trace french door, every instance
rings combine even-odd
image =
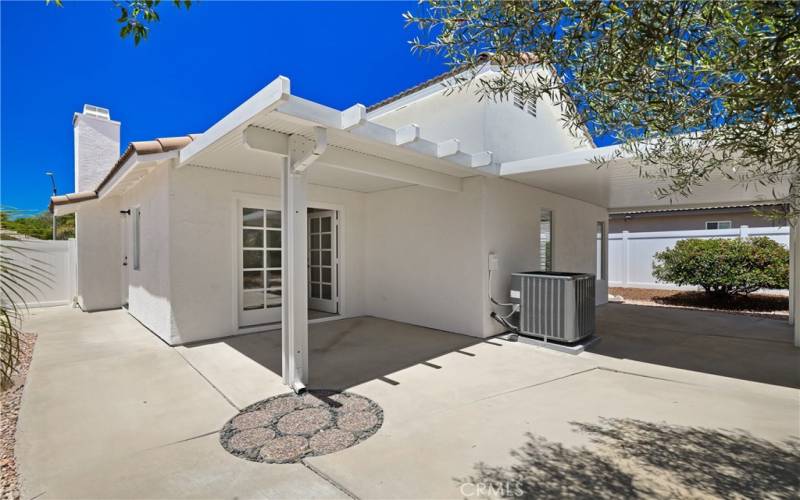
[[[238,259],[239,265],[239,326],[249,326],[277,322],[281,321],[282,289],[281,213],[278,205],[265,201],[256,201],[239,202],[237,217],[239,245]]]
[[[309,292],[308,307],[312,309],[332,313],[338,313],[338,252],[337,211],[313,211],[308,214],[309,265],[308,270]]]

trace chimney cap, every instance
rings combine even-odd
[[[83,109],[83,114],[106,120],[110,120],[110,110],[106,108],[101,107],[89,104],[84,104]]]

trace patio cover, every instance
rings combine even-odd
[[[210,128],[179,149],[132,156],[114,172],[115,179],[106,179],[97,191],[98,197],[126,191],[158,164],[169,161],[178,168],[190,165],[282,179],[282,208],[285,214],[306,214],[306,186],[310,183],[368,193],[405,186],[416,185],[452,192],[461,191],[461,179],[477,175],[499,176],[615,210],[671,206],[689,207],[766,201],[772,193],[748,189],[726,182],[714,182],[699,189],[689,198],[674,202],[655,198],[656,181],[642,178],[625,160],[616,161],[606,168],[598,169],[590,162],[593,157],[614,154],[614,148],[592,148],[498,164],[493,161],[491,152],[464,152],[457,137],[439,142],[428,140],[416,124],[390,128],[368,120],[366,107],[358,104],[341,111],[292,95],[289,78],[279,77]],[[285,280],[282,326],[284,382],[297,391],[303,390],[308,380],[306,271],[307,253],[305,216],[284,217],[283,264]],[[72,203],[93,203],[90,197],[56,204],[56,214],[74,210]]]

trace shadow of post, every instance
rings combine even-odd
[[[756,437],[744,431],[680,426],[629,419],[601,419],[599,423],[572,422],[577,431],[589,434],[593,447],[568,447],[528,433],[526,444],[511,452],[514,462],[511,466],[493,467],[481,462],[475,465],[475,473],[467,478],[454,479],[459,484],[466,483],[504,488],[505,496],[521,498],[665,498],[709,495],[724,498],[738,497],[755,498],[797,498],[800,490],[800,446],[795,438],[778,443]]]

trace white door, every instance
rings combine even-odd
[[[121,286],[120,290],[121,296],[121,303],[124,308],[128,305],[129,297],[129,271],[131,263],[129,258],[130,252],[129,252],[131,237],[130,233],[131,229],[130,219],[130,215],[121,212],[120,217],[122,218],[121,227],[121,265],[120,269],[121,277]]]
[[[239,203],[237,213],[238,228],[239,306],[238,310],[239,326],[249,326],[277,322],[281,320],[282,275],[281,260],[281,214],[278,204],[265,201],[244,201]]]
[[[309,291],[308,307],[312,309],[332,313],[338,313],[338,285],[337,281],[338,273],[338,224],[336,211],[316,211],[308,214],[309,270],[308,269]]]

